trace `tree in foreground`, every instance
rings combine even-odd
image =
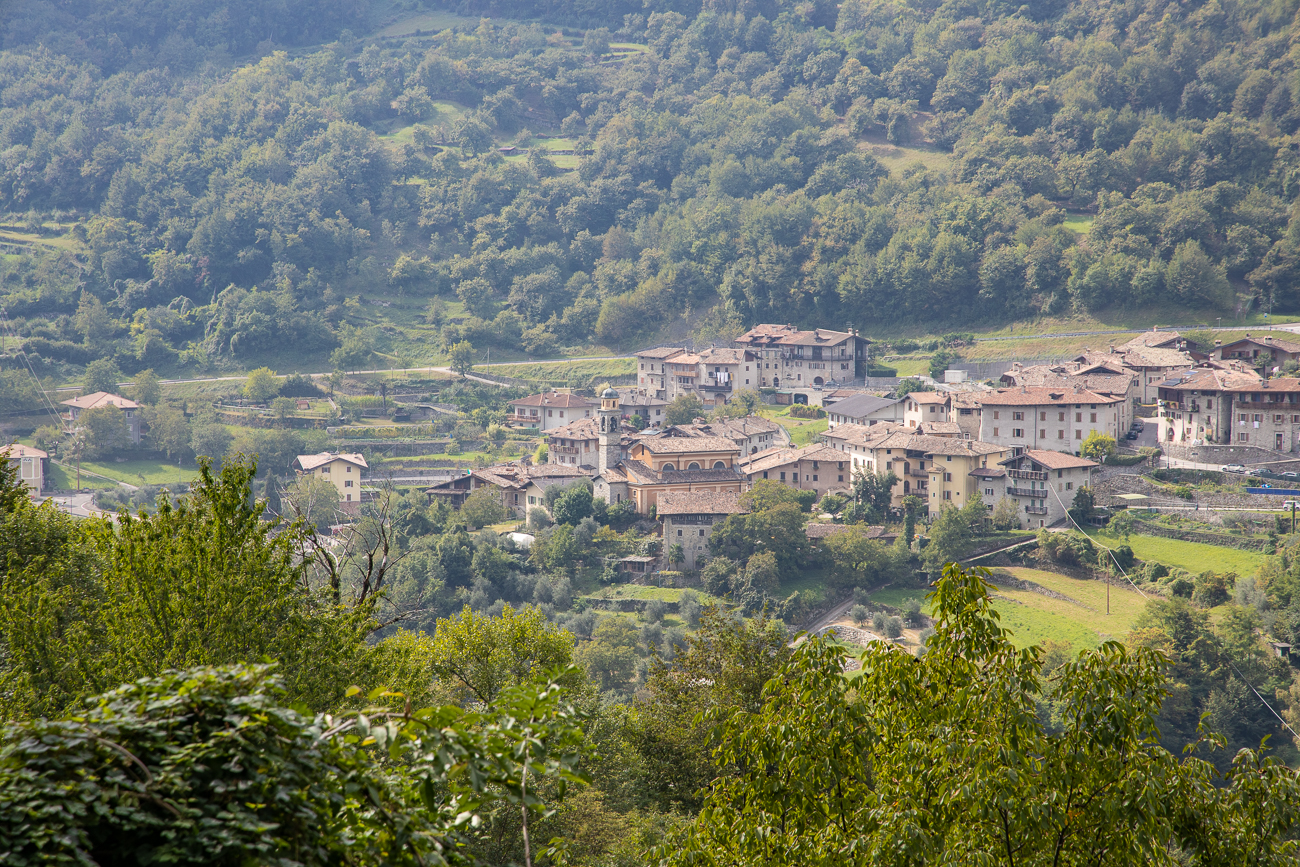
[[[1253,750],[1241,750],[1223,777],[1195,751],[1214,748],[1222,740],[1207,733],[1182,759],[1159,746],[1155,721],[1165,695],[1166,659],[1159,651],[1109,642],[1045,673],[1040,648],[1015,648],[992,606],[985,572],[948,565],[932,596],[936,628],[921,659],[882,642],[860,650],[861,672],[844,676],[845,647],[826,637],[806,640],[765,686],[762,704],[745,712],[723,705],[707,712],[720,727],[714,760],[718,775],[696,820],[658,854],[668,865],[904,865],[940,863],[1019,865],[1145,864],[1295,864],[1300,791],[1296,773]]]
[[[369,696],[382,704],[340,717],[307,717],[288,707],[271,666],[240,666],[174,672],[128,684],[95,698],[86,710],[64,719],[30,721],[0,731],[0,852],[6,865],[122,863],[196,865],[439,865],[470,862],[466,848],[487,816],[512,811],[523,829],[525,861],[531,860],[528,824],[552,811],[537,792],[563,796],[565,784],[579,780],[580,717],[554,684],[532,683],[504,691],[494,706],[478,713],[445,706],[413,710],[403,695],[377,691]]]

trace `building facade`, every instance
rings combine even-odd
[[[750,485],[759,480],[773,480],[800,490],[814,490],[819,498],[830,492],[845,491],[852,487],[850,458],[843,452],[824,444],[818,443],[799,448],[773,448],[742,459],[739,463],[740,471]]]
[[[845,424],[869,426],[881,422],[903,423],[905,406],[903,399],[865,394],[857,394],[826,406],[829,430]]]
[[[331,483],[338,491],[340,503],[361,502],[361,488],[362,472],[368,469],[368,465],[364,457],[358,453],[347,453],[326,452],[313,455],[298,455],[292,464],[301,474],[316,476]]]
[[[61,405],[70,407],[66,419],[75,425],[82,412],[103,406],[113,406],[122,410],[132,444],[136,445],[140,443],[142,430],[138,403],[121,396],[101,391],[68,400],[61,401]]]
[[[18,478],[33,497],[39,497],[45,486],[45,471],[49,456],[45,451],[17,443],[0,446],[0,459],[5,460],[16,470]]]
[[[853,331],[842,332],[825,329],[801,330],[791,325],[764,324],[756,326],[735,341],[737,346],[754,351],[761,366],[758,375],[759,387],[790,388],[819,386],[861,380],[866,371],[870,341]]]
[[[980,413],[980,441],[1019,449],[1078,450],[1094,430],[1118,441],[1128,431],[1131,408],[1123,398],[1099,394],[1079,388],[1062,389],[1022,387],[978,394]]]
[[[904,429],[880,434],[869,432],[863,436],[846,442],[852,472],[875,473],[894,473],[898,480],[893,490],[892,505],[897,508],[908,495],[922,499],[930,513],[935,513],[945,505],[960,507],[979,494],[979,487],[971,473],[1001,459],[1012,451],[1008,447],[956,437],[936,437]]]
[[[1159,389],[1159,439],[1162,443],[1239,445],[1257,447],[1291,454],[1300,453],[1300,378],[1262,379],[1252,373],[1205,368],[1178,373],[1161,383]]]
[[[1098,466],[1094,461],[1055,451],[1031,449],[998,462],[998,466],[976,476],[986,503],[992,505],[1006,496],[1015,502],[1024,527],[1031,528],[1049,527],[1064,520],[1079,487],[1092,485],[1093,470]]]
[[[595,403],[583,397],[566,392],[547,392],[542,394],[534,395],[509,402],[510,411],[506,421],[512,426],[532,428],[541,431],[548,431],[591,416]]]
[[[700,569],[708,555],[708,543],[713,526],[733,514],[743,514],[746,510],[741,506],[737,492],[710,492],[704,491],[669,492],[659,494],[657,505],[657,514],[663,524],[663,568]],[[679,546],[683,560],[677,564],[670,563],[673,546]]]

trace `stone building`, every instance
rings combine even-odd
[[[658,495],[657,514],[663,524],[663,567],[695,570],[701,567],[708,554],[708,542],[714,524],[721,522],[729,515],[745,513],[737,493],[702,491],[676,492],[668,491]],[[680,545],[683,561],[675,566],[669,562],[673,545]]]

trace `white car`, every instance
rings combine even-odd
[[[1247,471],[1245,465],[1234,464],[1230,465],[1225,465],[1221,467],[1221,472],[1228,473],[1243,474]]]

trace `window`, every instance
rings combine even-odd
[[[1019,411],[1015,411],[1017,412],[1013,412],[1013,417],[1012,415],[1013,420],[1024,420],[1024,413]]]
[[[1063,477],[1063,473],[1062,469],[1057,471],[1058,475],[1058,479]]]
[[[1041,411],[1043,412],[1040,412],[1040,421],[1046,421],[1047,415],[1045,411]]]
[[[725,462],[718,460],[720,461],[715,461],[713,465],[713,469],[726,469],[726,466]]]
[[[1255,413],[1253,419],[1256,424],[1260,423],[1262,420],[1262,414],[1258,413]]]
[[[343,483],[345,488],[349,488],[353,487],[353,481],[351,480],[347,480]]]
[[[696,462],[691,462],[688,466],[687,470],[697,470],[701,469],[700,463]]]
[[[548,409],[547,412],[547,417],[553,417],[553,410]]]
[[[330,466],[325,466],[320,469],[321,474],[328,474],[332,471]]]
[[[786,482],[786,474],[784,471],[780,473],[780,481],[784,482],[785,480]]]
[[[1240,413],[1239,416],[1239,422],[1244,423],[1248,421],[1248,417],[1246,413]]]
[[[705,534],[705,532],[702,528],[698,530],[698,535],[702,538]]]
[[[839,482],[843,482],[844,481],[844,477],[842,474],[838,476],[838,480]]]
[[[1013,437],[1019,438],[1024,436],[1023,429],[1018,428],[1013,430]]]
[[[1065,439],[1065,431],[1063,428],[1062,430],[1058,430],[1058,439],[1061,440]]]
[[[952,490],[943,490],[943,500],[952,500]]]
[[[1063,411],[1058,413],[1058,421],[1064,422],[1066,419],[1066,415]]]
[[[763,471],[763,477],[764,479],[768,479],[768,471]]]
[[[1213,403],[1211,399],[1207,399],[1206,402],[1206,409],[1210,411],[1213,407]]]
[[[352,499],[352,494],[348,493],[347,495],[346,493],[346,501],[351,503]]]
[[[528,505],[536,505],[536,497],[529,495],[528,498]]]
[[[812,481],[817,482],[818,480],[818,476],[819,475],[815,474],[812,477]]]
[[[992,497],[994,494],[994,488],[985,488],[984,491],[985,495]]]
[[[677,531],[677,536],[682,538],[683,534],[683,530],[679,529]]]
[[[1275,423],[1284,423],[1284,416],[1279,414],[1275,415]]]
[[[1239,432],[1237,438],[1238,442],[1244,443],[1249,441],[1249,435],[1243,432]]]
[[[1069,491],[1073,489],[1073,482],[1066,482],[1066,488],[1065,486],[1066,491]]]
[[[996,438],[999,434],[999,430],[998,427],[993,427],[992,431],[992,435]]]
[[[998,410],[994,410],[993,415],[994,419],[998,419],[1000,416],[999,417],[999,412]]]
[[[1082,421],[1082,413],[1081,413],[1076,412],[1075,417],[1076,423],[1078,423]]]
[[[953,478],[952,477],[952,473],[948,472],[944,472],[944,482],[952,482]]]
[[[1082,431],[1077,429],[1076,428],[1075,435],[1075,439],[1078,440],[1082,440]]]
[[[1044,429],[1040,429],[1039,434],[1039,438],[1042,439],[1046,439],[1046,430]]]

